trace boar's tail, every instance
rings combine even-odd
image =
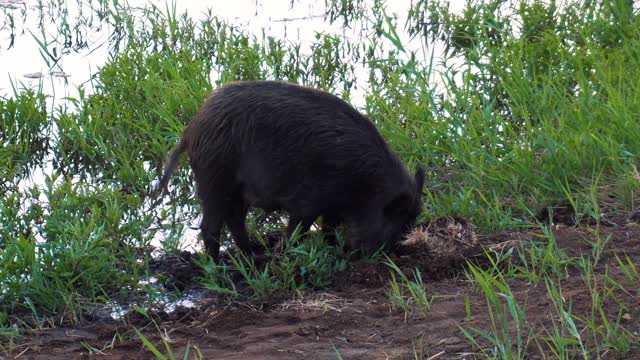
[[[183,139],[170,153],[167,161],[165,164],[163,174],[160,180],[159,185],[157,189],[159,191],[166,189],[169,179],[177,167],[179,158],[186,150],[187,146],[185,141]]]

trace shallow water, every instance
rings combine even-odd
[[[163,312],[167,314],[171,314],[180,308],[191,309],[197,309],[202,305],[206,295],[197,290],[189,290],[180,295],[178,295],[172,292],[167,292],[155,299],[153,308],[157,311]],[[114,304],[105,305],[97,310],[95,314],[97,317],[104,320],[109,319],[118,321],[124,319],[133,312],[135,307],[140,306],[136,304]],[[141,307],[146,308],[146,306]]]

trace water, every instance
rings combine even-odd
[[[153,308],[154,310],[170,314],[181,308],[188,309],[197,309],[204,304],[205,296],[202,292],[195,290],[189,290],[179,296],[173,293],[165,293],[157,298],[153,302]],[[109,319],[117,321],[123,320],[133,312],[135,307],[148,308],[148,306],[137,304],[130,304],[124,305],[116,303],[111,303],[98,308],[94,311],[94,315],[102,319]]]

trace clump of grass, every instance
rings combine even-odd
[[[544,226],[542,228],[543,232],[541,241],[533,241],[517,251],[517,255],[519,263],[512,266],[513,276],[517,278],[523,278],[533,285],[536,286],[547,277],[562,279],[568,278],[568,268],[572,264],[572,260],[563,250],[558,247],[555,237],[548,227]]]
[[[229,254],[229,258],[234,268],[241,274],[245,281],[252,291],[254,296],[258,298],[264,298],[272,294],[276,291],[282,288],[281,280],[274,276],[270,270],[270,263],[267,263],[261,270],[254,262],[253,258],[250,258],[245,254],[240,251],[238,255]]]
[[[50,146],[48,139],[51,129],[51,125],[47,117],[45,97],[41,86],[35,89],[25,88],[18,89],[13,83],[13,98],[0,97],[0,141],[3,145],[0,151],[0,190],[9,188],[18,181],[30,175],[35,167],[43,165],[45,158]]]
[[[204,287],[215,292],[234,297],[239,296],[231,276],[232,267],[222,264],[217,264],[208,256],[202,253],[194,262],[203,269],[203,275],[200,280]]]
[[[638,269],[634,263],[628,255],[625,255],[624,259],[622,259],[615,253],[615,257],[620,269],[624,275],[629,289],[636,289],[635,295],[640,291],[640,273]],[[633,292],[630,294],[634,294]]]
[[[147,349],[151,352],[156,359],[162,360],[166,360],[168,359],[173,360],[177,359],[175,353],[170,344],[169,335],[166,330],[162,331],[157,324],[144,309],[136,308],[137,311],[151,321],[160,336],[162,345],[163,345],[166,352],[166,355],[147,338],[138,328],[134,327],[134,330],[144,346]],[[190,359],[190,354],[192,347],[191,343],[187,343],[182,359]],[[195,350],[194,358],[199,360],[204,358],[200,350],[197,346],[192,346]]]
[[[10,353],[15,340],[18,340],[22,337],[20,333],[17,328],[11,326],[8,320],[8,313],[5,311],[0,311],[0,350],[5,352]]]
[[[549,351],[558,359],[565,359],[574,358],[575,355],[579,355],[585,359],[589,358],[587,350],[584,343],[583,337],[577,326],[572,314],[571,302],[566,306],[562,293],[562,289],[559,280],[552,280],[545,277],[545,284],[548,296],[552,303],[557,316],[552,318],[551,329],[543,329],[547,336],[541,336],[542,340],[547,346]]]
[[[542,333],[539,337],[546,346],[542,348],[539,344],[541,353],[549,352],[555,357],[561,359],[567,359],[579,357],[586,359],[592,358],[594,353],[598,356],[604,356],[608,353],[613,353],[616,358],[623,358],[628,355],[639,341],[639,337],[623,325],[623,316],[628,310],[624,302],[614,293],[617,289],[629,295],[628,289],[607,274],[600,275],[595,272],[596,258],[587,256],[580,256],[575,263],[580,271],[590,299],[590,308],[584,313],[577,313],[572,305],[572,299],[566,297],[563,292],[562,280],[545,276],[544,280],[548,296],[554,306],[555,314],[551,319],[551,325],[543,327]],[[612,316],[610,311],[612,302],[618,306],[617,312]]]
[[[593,242],[587,239],[585,240],[591,247],[591,255],[593,263],[593,267],[596,267],[599,263],[601,259],[604,254],[605,248],[612,238],[612,234],[609,234],[603,237],[600,230],[600,225],[598,224],[595,228],[591,229],[590,227],[589,231],[594,238]]]
[[[393,309],[399,309],[408,314],[412,313],[416,311],[423,316],[426,317],[432,305],[433,299],[428,295],[423,283],[419,270],[415,269],[413,273],[413,280],[409,280],[406,274],[386,255],[386,265],[390,267],[392,271],[390,273],[391,278],[386,291],[386,295],[390,302]]]
[[[17,206],[15,211],[22,212],[22,217],[18,217],[5,224],[15,223],[17,231],[5,232],[0,253],[0,300],[6,306],[39,313],[43,316],[64,314],[67,320],[76,321],[81,318],[83,304],[103,302],[111,296],[124,296],[128,285],[133,284],[142,270],[135,260],[138,256],[136,246],[143,247],[146,236],[141,234],[142,229],[149,224],[149,220],[139,219],[124,223],[122,209],[128,205],[126,198],[121,197],[120,193],[105,188],[97,189],[72,184],[69,180],[59,182],[49,177],[45,191],[41,193],[35,187],[29,190],[38,199],[41,194],[44,200],[32,203],[27,207]],[[8,201],[19,201],[21,197],[8,197]],[[40,241],[39,236],[46,238],[46,242]],[[120,247],[128,242],[131,247]]]
[[[622,326],[622,316],[627,310],[625,305],[621,302],[617,302],[619,306],[615,319],[611,319],[606,310],[608,301],[615,300],[614,291],[616,287],[607,285],[607,281],[608,276],[601,277],[597,275],[594,269],[597,263],[598,259],[594,258],[581,257],[579,264],[582,274],[583,280],[588,289],[591,299],[591,304],[590,311],[583,316],[578,315],[574,316],[584,327],[587,344],[592,346],[594,351],[603,354],[610,351],[614,353],[617,357],[623,356],[632,350],[633,343],[638,341],[640,338],[627,329]],[[610,282],[616,286],[616,281]]]
[[[286,288],[295,291],[305,289],[320,289],[331,285],[335,274],[346,269],[351,254],[345,252],[345,236],[343,231],[335,231],[335,239],[331,245],[322,233],[312,233],[303,238],[296,229],[286,245],[282,256],[274,264],[274,269],[284,281]]]
[[[299,225],[289,239],[285,242],[281,253],[272,253],[267,249],[268,262],[260,267],[255,263],[254,259],[241,252],[228,254],[233,270],[238,271],[252,291],[253,297],[264,298],[278,291],[300,291],[306,289],[316,289],[323,288],[331,284],[334,274],[345,269],[349,255],[343,253],[344,240],[340,232],[336,233],[337,243],[333,245],[327,244],[325,238],[320,234],[309,233],[305,236],[299,234]]]
[[[462,333],[471,343],[475,347],[479,349],[481,355],[487,358],[510,359],[524,359],[528,346],[532,339],[532,333],[526,318],[524,310],[527,306],[521,306],[511,290],[504,277],[492,275],[486,271],[469,263],[469,272],[466,273],[469,280],[477,285],[485,296],[489,318],[489,330],[472,327],[461,328]]]

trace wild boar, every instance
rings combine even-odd
[[[207,253],[217,259],[220,250],[219,238],[222,226],[226,224],[238,247],[249,252],[250,245],[244,219],[250,206],[268,211],[283,210],[289,214],[287,237],[299,223],[305,233],[319,216],[325,224],[334,225],[344,223],[350,230],[350,246],[368,253],[396,241],[412,227],[422,208],[421,196],[424,179],[423,169],[419,166],[415,176],[411,176],[398,158],[390,149],[371,121],[340,98],[320,90],[279,81],[252,81],[231,83],[214,90],[184,131],[181,141],[169,155],[160,183],[161,189],[165,188],[181,154],[186,151],[195,178],[197,193],[202,209],[201,233]]]

